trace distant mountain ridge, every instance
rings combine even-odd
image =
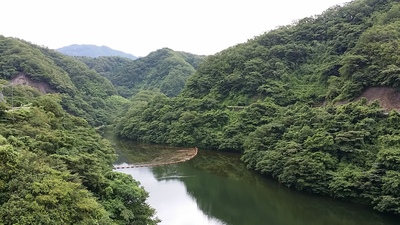
[[[134,60],[138,58],[136,56],[117,50],[111,48],[106,46],[89,45],[85,44],[81,45],[77,44],[72,44],[74,45],[71,45],[56,49],[58,52],[71,56],[85,56],[90,57],[111,56],[118,56],[128,58]]]

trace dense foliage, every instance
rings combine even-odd
[[[278,28],[253,39],[206,58],[167,49],[158,50],[143,58],[133,61],[115,57],[101,57],[94,59],[82,57],[73,58],[20,40],[0,36],[0,98],[0,190],[0,224],[30,224],[34,222],[49,224],[53,220],[68,224],[154,224],[153,211],[145,202],[146,194],[130,177],[110,171],[114,157],[110,147],[89,125],[100,126],[117,119],[116,132],[119,136],[145,142],[205,148],[243,153],[242,159],[249,168],[271,176],[288,187],[370,205],[379,211],[400,214],[400,112],[381,109],[379,103],[358,98],[367,87],[399,88],[400,60],[399,54],[400,38],[400,3],[393,0],[357,0],[341,6],[334,6],[320,15],[302,19],[291,25]],[[50,94],[46,95],[32,87],[9,84],[18,75],[27,76],[34,84],[48,84]],[[131,103],[116,93],[125,97],[132,96]]]
[[[329,9],[321,15],[302,19],[291,25],[278,28],[256,38],[207,58],[206,63],[202,64],[196,73],[188,82],[187,88],[184,90],[185,96],[200,98],[207,96],[226,102],[232,105],[248,104],[256,98],[272,97],[278,105],[288,105],[298,101],[310,104],[319,103],[324,99],[333,100],[347,99],[358,96],[365,87],[379,85],[396,86],[396,69],[399,62],[398,53],[399,29],[398,6],[395,1],[360,0],[349,3],[342,7],[336,6]]]
[[[89,68],[94,70],[99,74],[107,78],[107,79],[111,79],[114,75],[115,74],[124,67],[128,65],[132,60],[130,60],[126,58],[115,56],[102,56],[94,58],[90,57],[78,56],[74,57],[86,64]]]
[[[147,193],[129,176],[111,170],[111,166],[116,157],[108,141],[101,138],[91,126],[83,119],[69,115],[60,107],[61,96],[55,94],[38,96],[30,99],[32,105],[12,109],[7,104],[0,112],[0,224],[152,224],[156,222],[153,218],[154,211],[146,204]]]
[[[400,171],[397,165],[400,161],[399,154],[399,127],[396,121],[400,118],[400,113],[392,112],[388,115],[382,111],[377,102],[369,105],[365,99],[356,102],[336,107],[315,108],[297,104],[286,108],[270,123],[260,126],[246,138],[244,145],[245,151],[242,158],[248,167],[270,175],[286,186],[315,193],[371,204],[378,210],[400,214],[399,194]]]
[[[119,120],[116,131],[120,136],[146,142],[196,146],[203,148],[243,152],[243,160],[248,167],[273,177],[286,186],[343,199],[366,203],[381,211],[400,214],[400,178],[398,138],[400,131],[397,120],[400,116],[397,111],[387,113],[376,103],[370,103],[364,99],[357,102],[349,102],[359,97],[367,87],[379,87],[398,88],[400,59],[399,54],[400,27],[399,2],[391,0],[357,0],[341,6],[334,6],[318,16],[302,19],[291,25],[282,27],[206,58],[193,76],[189,78],[185,88],[179,97],[154,96],[131,107],[124,117]]]
[[[137,93],[141,90],[151,90],[161,92],[171,97],[176,96],[180,93],[184,86],[188,77],[192,75],[199,64],[203,61],[204,57],[182,52],[177,52],[170,49],[164,48],[151,53],[147,56],[133,61],[124,61],[123,59],[115,57],[99,57],[94,59],[80,58],[79,59],[86,63],[89,67],[94,69],[101,74],[108,78],[115,86],[119,94],[125,97],[129,97]]]
[[[110,81],[95,72],[79,61],[48,49],[39,47],[21,40],[0,36],[0,185],[0,224],[105,224],[155,224],[154,211],[146,202],[147,194],[130,176],[112,171],[112,164],[116,157],[109,143],[100,136],[91,125],[100,125],[109,122],[115,112],[125,105],[127,100],[115,95],[116,91]],[[14,77],[22,77],[28,85],[19,85],[19,81]]]
[[[85,64],[76,59],[61,54],[49,49],[36,46],[21,40],[0,36],[0,79],[11,80],[21,73],[36,83],[49,85],[53,92],[57,92],[62,93],[62,105],[66,110],[74,115],[85,118],[91,125],[97,126],[112,123],[108,115],[113,109],[108,107],[107,103],[110,98],[117,93],[111,82],[94,71],[89,69]]]

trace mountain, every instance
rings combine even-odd
[[[124,59],[119,57],[100,57],[96,58],[78,57],[78,59],[84,62],[90,67],[110,80],[114,85],[120,95],[127,97],[135,94],[142,90],[149,90],[158,91],[171,97],[176,96],[181,92],[187,80],[196,70],[199,65],[205,58],[205,56],[200,56],[189,53],[174,51],[168,48],[164,48],[153,52],[146,56],[133,61]]]
[[[87,45],[83,45],[73,44],[75,45],[71,45],[60,48],[57,49],[57,51],[67,55],[74,56],[85,56],[90,57],[111,56],[118,56],[131,59],[133,60],[137,59],[137,57],[133,55],[120,51],[112,49],[106,46]]]
[[[116,91],[110,81],[89,68],[79,60],[52,50],[34,45],[22,40],[0,36],[0,224],[156,224],[157,220],[153,218],[155,212],[146,202],[147,194],[132,177],[113,171],[111,166],[117,157],[109,142],[103,139],[93,127],[111,123],[110,116],[117,114],[115,104],[120,104],[121,97],[116,96]]]
[[[60,93],[62,97],[62,104],[65,109],[74,115],[79,116],[84,118],[92,125],[98,126],[104,124],[110,123],[106,108],[102,107],[107,99],[117,93],[111,82],[94,71],[89,69],[85,64],[72,57],[66,56],[53,50],[45,48],[40,48],[24,41],[10,38],[1,37],[1,50],[0,60],[2,67],[0,71],[0,79],[4,79],[13,82],[16,77],[21,75],[22,79],[26,79],[25,83],[30,83],[34,82],[49,86],[52,92]],[[28,96],[21,96],[21,104],[25,104],[30,100],[25,98]],[[15,86],[18,88],[24,88],[21,86]]]
[[[121,137],[144,142],[194,147],[240,153],[247,168],[273,178],[285,186],[307,192],[367,205],[380,212],[400,215],[400,115],[395,98],[399,97],[400,68],[400,3],[395,0],[355,0],[341,6],[331,7],[320,15],[302,19],[290,25],[283,26],[211,56],[204,58],[168,49],[157,50],[143,59],[127,62],[116,58],[93,62],[71,57],[15,39],[0,37],[0,82],[2,86],[0,109],[0,223],[12,224],[21,222],[47,224],[53,219],[69,223],[134,224],[155,224],[151,218],[155,212],[145,204],[146,194],[132,179],[110,170],[114,155],[109,146],[89,125],[97,126],[108,123],[107,118],[116,114],[112,107],[125,102],[117,93],[132,97],[127,109],[117,119],[115,133]],[[150,91],[164,91],[165,95]],[[29,85],[10,85],[21,83]]]
[[[384,98],[399,96],[400,68],[399,48],[400,44],[400,2],[392,0],[355,0],[340,6],[331,7],[320,15],[302,19],[290,25],[283,26],[206,58],[188,80],[181,94],[177,98],[156,97],[132,106],[117,124],[116,133],[122,137],[140,141],[181,146],[195,146],[204,149],[242,152],[242,159],[248,168],[276,179],[285,186],[308,192],[369,205],[378,211],[400,214],[400,115],[396,100],[389,100]]]

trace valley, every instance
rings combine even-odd
[[[171,193],[180,194],[187,205],[197,205],[199,218],[216,218],[210,224],[247,224],[237,216],[244,214],[251,225],[250,209],[260,210],[259,215],[266,215],[277,224],[309,223],[322,224],[396,224],[400,214],[400,55],[400,4],[393,0],[356,0],[345,4],[334,6],[321,13],[272,30],[212,55],[206,56],[164,48],[152,52],[147,56],[131,59],[121,56],[72,56],[16,38],[0,36],[0,224],[160,224],[154,204],[148,201],[150,187],[137,181],[135,176],[154,180],[154,186],[170,182],[177,186]],[[321,217],[294,213],[308,202],[318,206]],[[145,168],[131,168],[126,172],[114,167],[122,162],[134,167],[143,158]],[[288,196],[300,196],[301,201],[285,200],[268,201],[278,195],[284,199]],[[154,145],[187,151],[158,152]],[[252,173],[247,187],[237,182]],[[124,143],[123,152],[116,151],[115,146]],[[264,192],[270,187],[276,188],[270,193]],[[286,221],[273,217],[274,212]],[[285,202],[283,208],[278,208],[279,202]],[[126,161],[120,161],[122,152]],[[342,204],[349,210],[340,210]],[[309,206],[310,211],[319,211]],[[189,179],[195,173],[196,179]],[[243,208],[233,206],[243,204]]]

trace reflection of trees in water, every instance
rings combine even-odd
[[[195,175],[197,179],[181,179],[185,185],[189,194],[195,199],[200,209],[206,214],[219,219],[231,225],[252,224],[265,224],[263,219],[264,211],[269,209],[266,207],[273,207],[273,200],[269,206],[268,201],[264,202],[257,201],[260,197],[257,189],[249,190],[252,181],[256,181],[258,178],[253,175],[238,160],[238,156],[226,154],[216,154],[212,153],[205,155],[199,154],[196,158],[191,161],[191,165],[183,165]],[[273,198],[274,193],[266,192],[272,194],[266,198]]]
[[[130,164],[143,164],[151,162],[157,159],[161,159],[164,157],[168,157],[168,155],[174,154],[178,148],[161,145],[154,145],[144,144],[132,141],[126,140],[113,140],[113,146],[119,157],[115,164],[119,164],[124,162]]]
[[[245,168],[244,164],[240,161],[239,154],[233,153],[224,153],[209,151],[200,151],[198,155],[192,160],[194,167],[203,171],[220,176],[225,177],[229,177],[230,179],[237,180],[249,179],[254,182],[255,177],[253,172]]]
[[[153,174],[157,180],[169,179],[174,178],[178,179],[183,176],[184,176],[183,171],[180,170],[178,165],[176,164],[171,164],[173,165],[164,166],[160,166],[152,167],[151,169],[153,173]]]
[[[256,225],[263,224],[284,225],[288,224],[309,225],[330,225],[356,225],[360,224],[367,225],[398,225],[397,220],[388,218],[370,210],[363,210],[352,205],[321,197],[313,196],[289,190],[281,186],[277,182],[258,175],[251,171],[247,170],[240,160],[239,155],[205,151],[200,150],[197,156],[188,162],[166,166],[152,167],[152,171],[157,180],[174,179],[184,183],[187,191],[195,200],[199,208],[207,215],[221,220],[230,225]],[[128,141],[128,142],[121,141],[115,143],[125,162],[134,162],[151,159],[158,155],[161,150],[172,149],[164,146],[143,145]]]
[[[337,225],[356,225],[360,224],[367,225],[393,225],[397,224],[396,220],[390,221],[382,215],[371,210],[364,210],[357,206],[322,197],[311,195],[290,190],[267,178],[255,174],[247,170],[239,160],[237,155],[223,154],[212,152],[201,152],[192,161],[176,165],[164,174],[177,174],[187,176],[195,176],[195,179],[180,179],[185,185],[188,193],[195,199],[200,209],[207,215],[220,219],[230,225],[245,225],[273,224],[324,225],[328,224]]]

